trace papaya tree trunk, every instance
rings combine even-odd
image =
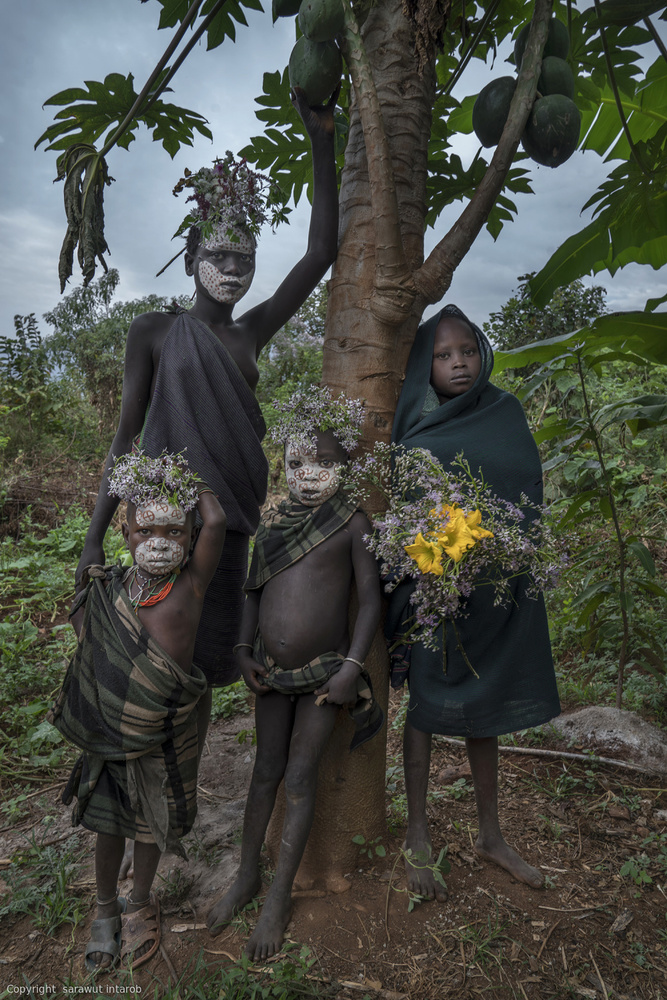
[[[449,4],[435,5],[427,0],[409,4],[414,16],[408,18],[403,0],[386,0],[373,6],[360,29],[345,1],[347,18],[343,49],[353,85],[349,135],[341,184],[339,252],[330,283],[324,349],[323,382],[334,390],[365,401],[366,420],[360,448],[369,448],[376,440],[388,440],[409,354],[424,308],[446,294],[453,272],[472,245],[501,190],[534,100],[552,0],[538,0],[508,121],[485,176],[455,225],[424,262],[427,156],[435,91],[435,52],[428,49],[442,28]],[[304,889],[318,882],[335,891],[350,887],[344,876],[359,866],[359,848],[351,838],[362,835],[368,843],[386,834],[384,797],[385,779],[386,730],[352,754],[348,751],[354,728],[342,712],[320,764],[316,817],[296,882]],[[386,711],[388,696],[388,659],[381,629],[366,662],[378,701]],[[268,835],[269,852],[277,858],[284,810],[279,800]],[[426,20],[431,27],[430,42],[421,29]],[[433,23],[436,10],[442,23]]]

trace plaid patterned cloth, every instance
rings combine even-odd
[[[133,610],[122,582],[123,569],[92,567],[89,571],[90,580],[72,610],[84,605],[84,618],[78,648],[68,666],[62,688],[47,718],[66,738],[84,751],[70,778],[62,800],[68,802],[75,794],[78,800],[73,817],[74,826],[80,823],[92,830],[158,844],[161,850],[171,850],[184,855],[178,839],[190,829],[196,813],[197,741],[196,704],[206,689],[205,677],[195,665],[189,675],[154,641]]]
[[[245,587],[246,591],[260,588],[272,577],[293,564],[342,527],[350,520],[358,508],[342,497],[339,491],[328,500],[315,507],[309,507],[291,499],[284,501],[276,508],[266,513],[263,517],[255,539],[252,560]]]
[[[314,692],[342,668],[344,660],[343,654],[332,652],[324,653],[312,660],[301,668],[289,669],[282,669],[267,652],[259,630],[256,635],[253,656],[255,660],[265,666],[270,673],[261,680],[274,690],[287,695],[301,695]],[[354,750],[377,734],[384,721],[383,711],[374,698],[370,676],[363,668],[357,680],[356,700],[348,711],[356,730],[349,749]]]

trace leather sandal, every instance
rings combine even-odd
[[[151,891],[149,902],[140,909],[130,913],[124,913],[121,918],[122,930],[121,950],[120,955],[122,964],[137,968],[150,960],[159,948],[161,938],[159,902],[155,894]],[[153,944],[145,953],[134,959],[133,955],[138,948],[151,942]]]
[[[84,959],[87,970],[92,973],[110,970],[116,965],[121,954],[121,915],[125,910],[127,900],[123,897],[118,897],[118,902],[121,908],[121,912],[115,916],[95,919],[91,925],[90,938],[86,946]],[[111,961],[104,965],[96,963],[90,956],[94,953],[99,953],[111,956]]]

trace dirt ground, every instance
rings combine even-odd
[[[324,983],[338,981],[337,997],[432,1000],[448,997],[532,998],[667,998],[667,781],[638,771],[567,761],[558,757],[501,754],[501,816],[507,840],[546,874],[546,889],[532,890],[474,855],[475,809],[463,747],[434,740],[430,817],[436,849],[446,847],[451,866],[446,904],[422,903],[409,912],[399,851],[405,818],[400,756],[400,727],[389,729],[386,857],[370,860],[360,853],[358,869],[348,874],[348,892],[296,891],[288,939],[308,946],[317,960],[310,973]],[[239,858],[239,832],[253,757],[251,742],[239,742],[238,734],[253,727],[251,714],[213,723],[200,777],[200,815],[186,842],[190,861],[162,858],[157,885],[162,907],[163,951],[133,975],[144,996],[162,996],[158,983],[174,982],[200,950],[209,964],[237,961],[256,915],[248,911],[216,939],[202,925],[210,904],[230,882]],[[0,919],[0,988],[10,990],[23,983],[38,987],[64,981],[86,984],[83,953],[93,915],[93,837],[77,833],[86,854],[79,875],[67,888],[91,908],[76,930],[62,925],[52,937],[34,929],[28,917]],[[0,831],[0,872],[33,831],[45,842],[63,841],[72,834],[67,809],[59,804],[60,784],[32,796],[29,821]],[[537,749],[579,751],[549,731]],[[42,825],[45,814],[57,818],[47,829]],[[105,982],[129,983],[117,973]],[[393,695],[391,716],[396,712],[400,697]],[[635,858],[628,876],[620,870]]]

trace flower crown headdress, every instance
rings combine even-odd
[[[231,242],[238,242],[238,228],[248,232],[255,241],[262,225],[269,220],[272,228],[285,219],[289,211],[285,204],[285,198],[279,186],[263,175],[250,169],[245,158],[236,161],[232,151],[227,151],[224,158],[214,159],[212,167],[203,167],[195,173],[186,168],[184,176],[177,183],[173,190],[175,197],[187,188],[192,192],[185,201],[195,201],[196,207],[185,217],[174,236],[185,234],[192,226],[198,227],[204,240],[209,237],[221,226]]]
[[[316,432],[330,430],[341,445],[347,452],[353,451],[359,440],[364,416],[364,406],[361,400],[349,398],[343,395],[333,398],[330,388],[311,385],[306,389],[297,391],[286,402],[274,401],[273,407],[283,415],[270,431],[271,440],[283,443],[289,441],[299,448],[315,451],[317,445]]]
[[[179,507],[186,513],[194,509],[198,501],[198,488],[200,481],[188,468],[182,455],[164,452],[155,459],[140,451],[121,456],[116,460],[110,476],[108,494],[139,507],[158,501],[164,501]]]

